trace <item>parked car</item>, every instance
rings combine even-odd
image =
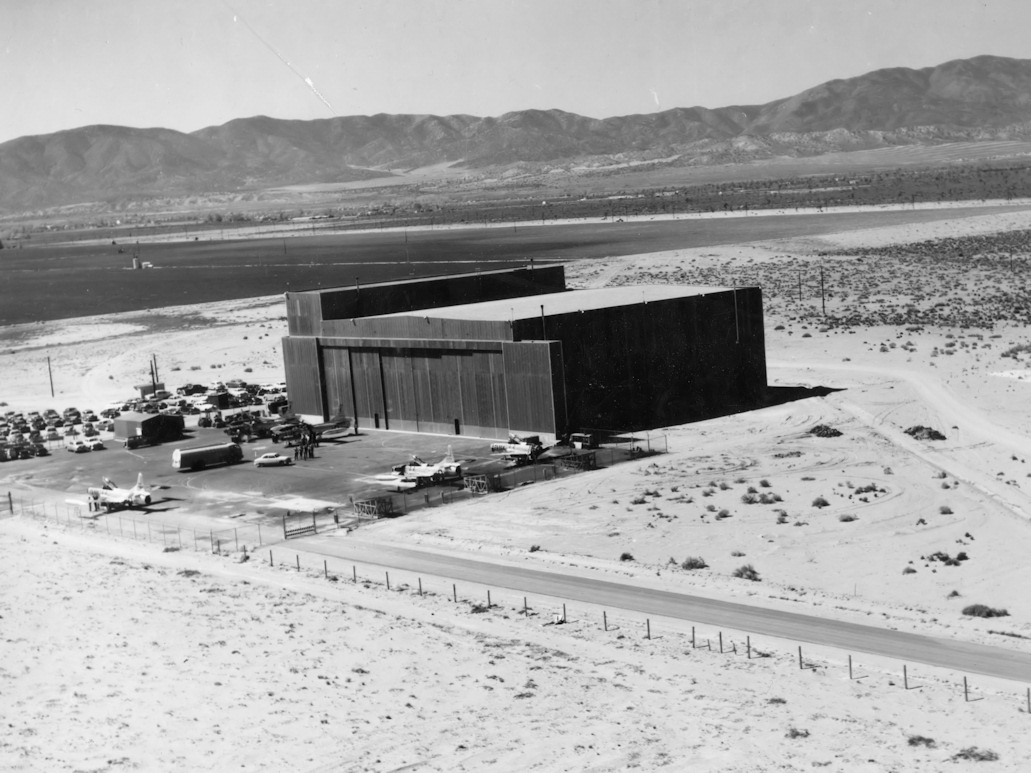
[[[40,443],[36,443],[31,447],[34,455],[38,457],[41,457],[49,455],[49,451],[44,445]]]
[[[80,453],[88,452],[91,450],[84,440],[73,439],[66,442],[66,448],[69,452]]]
[[[292,458],[272,452],[257,457],[254,461],[254,467],[275,466],[287,466],[292,464]]]
[[[84,441],[90,451],[102,450],[106,449],[103,443],[99,437],[91,437]]]

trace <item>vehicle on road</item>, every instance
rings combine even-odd
[[[254,461],[254,467],[279,466],[290,466],[293,462],[292,458],[272,452],[257,457]]]
[[[66,442],[66,448],[69,452],[78,453],[82,453],[89,452],[91,449],[82,439],[71,439]]]
[[[243,460],[243,451],[237,443],[226,442],[191,448],[176,448],[172,456],[172,465],[174,469],[198,471],[210,466],[222,464],[231,465]]]

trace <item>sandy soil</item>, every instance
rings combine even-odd
[[[918,690],[900,689],[899,664],[872,659],[861,680],[848,680],[841,652],[817,652],[821,668],[799,672],[790,642],[763,643],[773,657],[749,660],[693,649],[683,627],[646,642],[636,620],[606,634],[579,609],[576,624],[549,627],[547,611],[523,620],[512,598],[484,614],[444,598],[340,583],[224,557],[176,552],[14,518],[0,521],[3,659],[0,766],[14,770],[223,769],[314,770],[650,770],[662,766],[694,770],[962,770],[976,763],[951,758],[972,746],[998,754],[990,770],[1027,769],[1025,685],[977,679],[977,702],[964,703],[960,675],[928,669]],[[825,238],[678,251],[569,266],[571,284],[596,286],[717,276],[764,282],[770,384],[828,387],[829,394],[665,431],[671,453],[498,496],[364,527],[351,538],[403,543],[603,576],[1028,651],[1031,647],[1031,496],[1031,381],[1021,359],[1000,354],[1027,341],[1027,329],[1000,315],[990,329],[955,326],[828,325],[816,315],[817,296],[798,302],[770,276],[834,264],[836,280],[873,270],[823,253],[1031,228],[1031,212],[963,218],[931,225],[863,230]],[[0,398],[17,409],[103,406],[146,378],[152,353],[170,384],[233,377],[280,381],[284,311],[279,297],[0,330]],[[906,302],[851,285],[831,298],[831,313]],[[954,268],[916,271],[914,279],[931,296],[947,293],[961,278]],[[984,620],[959,613],[970,602],[1008,609],[1009,617]],[[942,431],[945,441],[914,440],[903,431],[917,423]],[[815,438],[808,431],[819,423],[839,429],[841,437]],[[760,573],[759,583],[731,576],[746,562]],[[709,568],[688,571],[679,566],[689,556],[704,558]],[[962,553],[969,559],[949,566],[933,555]],[[51,358],[56,396],[50,399],[45,358]],[[218,328],[218,337],[196,335],[200,326]],[[899,280],[895,296],[916,292]]]

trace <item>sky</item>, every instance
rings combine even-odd
[[[832,79],[854,77],[886,66],[919,68],[984,54],[1031,59],[1031,3],[1026,0],[0,0],[0,141],[97,124],[168,128],[187,132],[255,114],[297,120],[382,113],[500,115],[513,110],[555,108],[596,118],[654,112],[679,107],[759,104],[789,96]]]

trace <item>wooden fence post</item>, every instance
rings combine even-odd
[[[607,623],[607,615],[606,611],[603,610],[603,626],[605,631],[607,632],[608,628]]]
[[[389,572],[385,572],[386,582],[386,590],[390,590]]]

